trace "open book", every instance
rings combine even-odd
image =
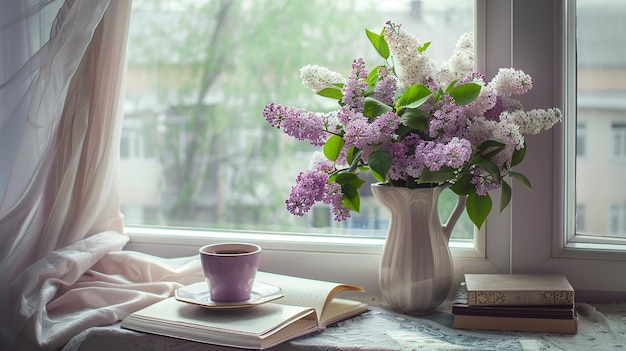
[[[353,300],[336,298],[339,293],[347,291],[364,291],[359,287],[350,285],[268,273],[259,271],[255,280],[280,287],[284,296],[279,299],[253,307],[233,309],[212,309],[177,300],[173,297],[164,300],[133,313],[123,320],[121,326],[128,329],[218,345],[251,349],[265,349],[294,338],[322,330],[329,324],[360,314],[368,309],[367,304]]]

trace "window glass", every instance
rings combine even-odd
[[[576,187],[576,206],[579,211],[584,208],[584,212],[577,214],[578,233],[602,236],[624,236],[624,219],[623,209],[626,202],[626,189],[623,185],[626,174],[626,25],[623,19],[626,14],[626,2],[618,0],[578,0],[577,5],[577,140]],[[580,218],[585,218],[582,226]]]
[[[300,84],[299,69],[307,64],[318,64],[348,76],[353,58],[363,58],[370,69],[383,62],[367,39],[365,29],[379,33],[387,20],[401,24],[422,42],[433,41],[427,51],[440,63],[450,56],[458,38],[474,28],[473,2],[460,2],[452,0],[357,1],[315,0],[308,1],[272,0],[227,1],[135,0],[131,16],[124,128],[122,140],[121,193],[126,224],[352,235],[385,236],[388,220],[386,212],[373,198],[367,186],[362,186],[361,211],[344,222],[335,222],[328,208],[319,205],[303,217],[296,217],[286,211],[284,202],[298,173],[308,167],[312,148],[306,143],[294,141],[267,124],[262,115],[263,106],[271,102],[303,107],[313,111],[328,111],[335,108],[336,102],[316,96]],[[474,227],[465,215],[455,227],[453,237],[473,239]],[[455,203],[455,195],[449,191],[440,198],[440,211],[445,219]]]

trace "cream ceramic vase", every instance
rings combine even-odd
[[[371,188],[374,196],[390,213],[390,221],[381,260],[379,280],[383,300],[392,308],[406,314],[423,315],[432,312],[447,298],[451,288],[453,273],[452,261],[448,243],[453,228],[464,209],[466,197],[459,196],[457,203],[446,224],[441,223],[437,207],[439,195],[446,188],[441,186],[437,187],[412,189],[375,184]]]

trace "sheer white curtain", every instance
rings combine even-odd
[[[57,349],[79,332],[89,327],[114,323],[136,309],[170,295],[180,284],[202,279],[197,261],[190,258],[166,260],[121,250],[126,242],[117,191],[118,150],[121,124],[126,41],[131,3],[127,0],[0,0],[0,285],[0,315],[1,349]]]

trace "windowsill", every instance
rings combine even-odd
[[[308,235],[273,234],[232,231],[209,231],[185,229],[172,230],[174,229],[139,227],[127,227],[125,233],[131,238],[124,250],[131,250],[168,258],[198,255],[198,249],[207,244],[229,241],[247,241],[257,244],[263,248],[260,270],[283,274],[301,276],[308,278],[344,282],[364,287],[369,294],[377,294],[379,290],[378,274],[384,238],[368,238]],[[498,272],[482,253],[474,249],[471,242],[452,241],[450,245],[454,264],[454,283],[461,283],[463,273],[472,272],[494,273]]]
[[[530,350],[552,348],[567,350],[577,349],[590,350],[605,350],[609,348],[624,348],[626,342],[620,332],[626,313],[626,304],[594,306],[583,304],[577,306],[579,317],[578,335],[552,333],[475,331],[451,328],[453,317],[448,308],[444,307],[427,316],[419,317],[411,316],[395,312],[370,302],[370,311],[342,322],[331,325],[322,332],[301,337],[276,346],[273,350],[354,350],[358,349],[397,350],[427,349],[432,350],[456,349],[475,350]],[[84,331],[72,339],[63,350],[77,350],[83,347],[98,351],[111,349],[124,350],[149,348],[154,349],[219,350],[232,350],[229,348],[121,329],[118,324],[110,326],[91,328]]]
[[[165,245],[169,247],[174,246],[194,249],[193,254],[197,253],[197,249],[201,246],[217,242],[232,241],[250,241],[258,244],[266,250],[297,251],[360,254],[369,254],[380,255],[384,244],[384,238],[371,238],[325,235],[281,234],[235,231],[222,231],[187,229],[178,229],[147,227],[126,227],[125,232],[130,238],[133,245]],[[454,257],[478,258],[472,242],[468,241],[453,240],[449,244]]]

